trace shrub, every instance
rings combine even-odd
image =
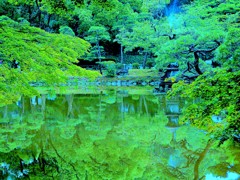
[[[123,64],[121,63],[116,63],[116,69],[123,69]]]
[[[107,74],[105,75],[108,77],[115,77],[116,75],[116,71],[117,67],[116,69],[116,63],[113,61],[104,61],[100,63],[106,70]]]
[[[23,25],[29,25],[30,27],[30,22],[23,18],[18,18],[18,22]]]
[[[146,66],[149,68],[153,67],[155,63],[152,61],[148,61],[147,63],[146,61]]]
[[[133,68],[134,69],[139,69],[140,65],[139,63],[134,63],[132,64]]]
[[[75,34],[71,28],[67,26],[60,26],[60,29],[59,30],[60,34],[70,35],[71,36],[75,36]]]

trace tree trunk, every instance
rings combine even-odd
[[[216,43],[216,46],[210,49],[196,49],[194,48],[198,45],[194,44],[196,45],[191,45],[189,49],[189,52],[193,52],[194,54],[194,60],[193,64],[195,71],[199,74],[197,75],[202,75],[203,73],[200,68],[199,65],[199,58],[201,57],[198,57],[204,54],[209,53],[217,49],[221,44],[221,43],[217,41],[213,41]],[[189,70],[190,70],[189,66],[188,69]]]
[[[51,16],[53,15],[49,14],[48,15],[48,19],[47,24],[48,28],[51,20]]]
[[[194,180],[204,179],[202,178],[204,177],[200,178],[199,177],[199,167],[202,161],[205,157],[208,151],[213,143],[211,140],[209,140],[204,150],[199,155],[199,157],[196,162],[194,166]]]
[[[121,108],[121,119],[123,122],[124,118],[124,99],[122,98],[121,106],[120,110]]]
[[[100,93],[99,96],[99,106],[98,119],[97,118],[98,126],[101,120],[102,114],[102,93]]]
[[[145,52],[144,56],[143,65],[142,63],[143,69],[145,69],[147,59],[148,55],[148,52]]]
[[[46,95],[44,94],[42,94],[41,97],[42,102],[41,111],[43,114],[45,118],[45,116],[46,102]]]
[[[199,57],[197,53],[198,52],[194,52],[194,63],[193,63],[196,71],[199,75],[203,74],[199,67]]]
[[[8,114],[8,106],[5,106],[3,116],[3,118],[7,118]]]
[[[28,21],[30,22],[32,11],[31,10],[31,6],[29,4],[28,8],[28,12],[29,16],[28,17]]]
[[[102,73],[102,68],[100,62],[101,64],[101,50],[99,44],[99,42],[97,42],[96,45],[98,50],[97,53],[98,58],[99,62],[99,68],[101,75]]]
[[[142,100],[142,94],[139,99],[139,111],[140,113],[138,114],[142,114],[142,102],[143,98]]]
[[[74,95],[72,94],[68,94],[67,96],[66,94],[66,98],[68,105],[68,109],[67,116],[68,118],[72,118],[74,116],[73,109],[73,105]]]
[[[120,56],[121,60],[121,64],[123,64],[124,63],[124,59],[123,55],[124,55],[123,51],[123,47],[122,44],[120,48],[121,58]]]
[[[41,21],[41,19],[42,13],[40,7],[39,2],[40,1],[36,0],[35,1],[38,11],[36,15],[38,18],[38,24],[41,29],[42,24]]]
[[[41,10],[38,15],[38,23],[40,28],[42,28],[41,18],[42,12],[41,14]]]
[[[148,104],[147,104],[145,96],[143,96],[143,101],[146,112],[147,116],[149,115],[148,108]]]

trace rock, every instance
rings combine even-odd
[[[126,84],[127,82],[127,86],[133,86],[133,81],[127,81]]]
[[[97,80],[95,84],[98,86],[100,86],[102,84],[99,82]]]
[[[122,81],[122,86],[127,86],[127,82],[126,81]]]
[[[150,82],[150,85],[153,86],[155,85],[155,82]]]
[[[141,84],[144,86],[148,85],[147,84],[147,82],[143,81]]]
[[[117,82],[117,86],[121,86],[121,80],[118,80]]]

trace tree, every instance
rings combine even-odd
[[[222,4],[216,1],[211,4],[211,2],[207,10],[209,19],[202,18],[204,15],[200,9],[204,6],[199,2],[197,0],[195,8],[188,9],[192,12],[196,9],[201,16],[201,17],[197,22],[208,23],[208,26],[203,26],[202,32],[205,28],[210,29],[212,34],[205,33],[201,33],[189,42],[190,47],[187,51],[193,53],[194,57],[193,63],[189,63],[188,70],[195,69],[195,81],[188,85],[183,82],[173,86],[173,90],[172,94],[180,93],[184,97],[188,98],[192,100],[195,99],[193,104],[188,104],[184,111],[185,117],[181,120],[186,123],[190,123],[198,127],[205,129],[215,137],[213,138],[220,139],[220,144],[229,139],[240,142],[239,121],[239,94],[240,90],[239,85],[240,76],[239,57],[239,38],[237,35],[240,31],[235,27],[239,25],[239,21],[236,20],[238,6],[236,1],[228,1]],[[202,71],[200,65],[204,66],[200,63],[200,59],[205,60],[212,60],[212,66],[204,71]],[[176,34],[176,43],[179,39]],[[219,28],[215,29],[217,24]],[[230,13],[229,17],[226,13]],[[211,68],[216,66],[218,68]],[[210,19],[213,22],[209,22]],[[181,42],[185,44],[184,41]]]
[[[125,9],[123,5],[117,0],[110,0],[102,1],[95,0],[86,7],[91,11],[94,17],[95,25],[100,25],[106,27],[112,27],[116,19],[123,10]]]
[[[102,53],[104,48],[100,45],[100,41],[110,40],[110,38],[109,33],[108,33],[106,28],[102,26],[92,26],[88,31],[88,36],[84,38],[94,45],[92,48],[90,53],[91,59],[97,58],[99,61],[100,64],[101,62],[104,57],[103,58]],[[102,73],[101,64],[100,66],[99,64],[99,68],[101,75]]]
[[[77,30],[78,36],[83,37],[87,35],[87,31],[91,28],[90,27],[95,25],[95,20],[94,22],[92,11],[90,10],[86,7],[87,8],[76,8],[75,10],[77,17],[78,15],[79,20],[79,24],[77,28]]]
[[[201,1],[196,1],[190,5],[181,7],[182,12],[174,13],[168,16],[156,27],[156,31],[160,39],[154,51],[157,56],[157,63],[159,67],[174,61],[179,63],[183,71],[183,77],[187,79],[193,79],[195,78],[209,69],[205,62],[209,64],[213,67],[219,66],[221,64],[215,55],[215,54],[220,46],[224,41],[230,28],[236,26],[237,10],[238,6],[235,1],[228,1],[220,5],[217,1],[205,1],[204,3]],[[230,6],[232,8],[231,15],[224,14]]]
[[[16,21],[20,18],[25,18],[32,26],[39,27],[49,32],[58,32],[59,26],[69,26],[76,31],[79,24],[75,22],[76,14],[76,8],[82,5],[81,1],[77,3],[77,2],[72,0],[66,1],[61,0],[57,2],[52,1],[40,0],[19,0],[21,1],[5,0],[0,6],[0,11],[2,15],[5,15]]]
[[[44,85],[49,86],[51,85],[56,86],[61,82],[65,82],[70,75],[96,77],[97,74],[80,68],[72,64],[79,61],[77,60],[86,52],[90,45],[85,41],[81,39],[64,35],[51,34],[39,29],[18,23],[5,16],[0,16],[0,23],[1,27],[0,32],[1,39],[0,48],[0,55],[2,64],[0,68],[1,80],[0,84],[1,88],[1,96],[0,94],[1,104],[10,103],[18,99],[20,95],[29,95],[36,94],[36,92],[30,83],[42,82]]]
[[[124,43],[126,46],[126,40],[127,42],[128,35],[134,25],[135,21],[135,15],[137,14],[132,13],[128,15],[124,15],[118,18],[118,21],[116,21],[113,27],[113,29],[117,31],[114,41],[118,42],[120,45],[120,61],[123,65],[124,63]]]
[[[139,49],[139,53],[144,55],[143,61],[142,64],[143,68],[145,68],[148,55],[151,54],[151,50],[154,45],[154,43],[153,45],[155,35],[153,25],[153,20],[150,14],[146,13],[142,13],[135,17],[136,18],[134,24],[129,27],[124,27],[120,28],[120,32],[116,35],[117,39],[116,40],[121,43],[122,46],[125,46],[125,51],[131,51],[137,48]]]

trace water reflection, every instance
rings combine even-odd
[[[239,173],[240,166],[239,159],[240,153],[238,148],[218,148],[206,135],[203,131],[187,126],[179,126],[179,116],[185,102],[177,97],[169,100],[163,95],[130,94],[126,91],[118,91],[114,90],[102,93],[79,95],[80,94],[50,95],[42,95],[38,97],[26,98],[22,97],[17,103],[0,109],[1,142],[0,151],[0,179],[15,178],[46,179],[201,179],[216,176],[227,177],[229,172]]]

